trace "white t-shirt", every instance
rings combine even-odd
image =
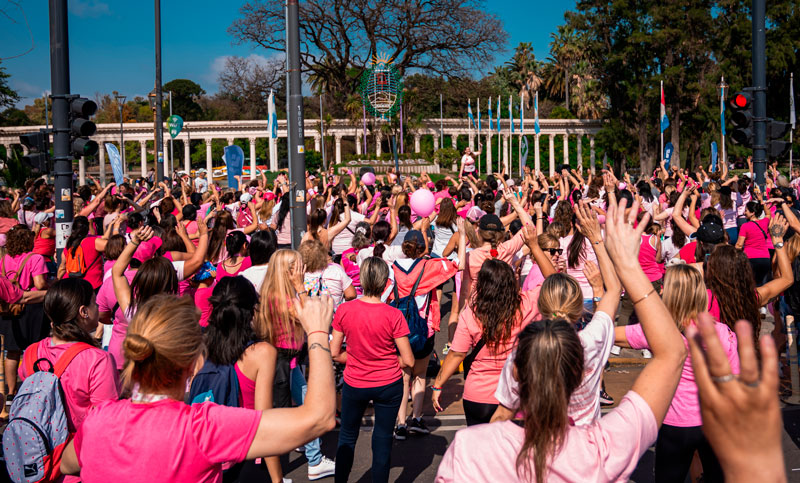
[[[355,211],[351,211],[351,221],[348,226],[333,238],[331,245],[332,250],[336,254],[340,254],[352,247],[352,242],[356,229],[356,225],[360,222],[365,220],[365,216]],[[340,220],[345,216],[342,213]],[[335,222],[331,222],[331,224],[335,224]]]
[[[194,179],[194,183],[195,189],[200,194],[204,193],[208,191],[208,179],[206,178],[199,178],[199,177]]]
[[[603,369],[609,357],[614,340],[614,326],[611,316],[598,310],[591,320],[583,329],[578,332],[579,338],[584,349],[584,377],[582,383],[573,393],[570,399],[568,413],[576,426],[587,426],[592,424],[600,418],[600,409],[599,396],[602,380]],[[516,349],[508,356],[499,379],[495,395],[500,404],[511,409],[517,408],[519,402],[518,383],[513,377],[513,368]]]
[[[317,295],[321,293],[329,295],[334,300],[334,307],[342,303],[345,290],[352,286],[352,281],[341,266],[337,264],[329,264],[326,268],[320,271],[305,273],[304,283],[306,291],[312,291],[312,295]]]
[[[261,287],[264,281],[267,272],[268,264],[263,264],[265,265],[252,266],[246,269],[238,274],[242,276],[251,282],[255,286],[256,291],[260,293]]]
[[[178,282],[183,281],[185,278],[184,267],[185,262],[183,261],[172,261],[171,263],[176,271]]]
[[[667,263],[675,257],[677,256],[681,248],[676,247],[673,242],[672,237],[668,237],[663,239],[661,243],[661,251],[664,262]]]
[[[463,167],[463,171],[466,173],[470,173],[475,171],[475,162],[474,158],[470,155],[464,154],[461,159],[461,163]]]
[[[435,221],[432,225],[434,235],[431,249],[431,253],[441,256],[448,244],[453,234],[457,232],[457,228],[454,223],[452,226],[447,226],[437,225]],[[448,258],[452,260],[457,259],[457,253],[454,251]]]
[[[400,259],[407,258],[403,252],[401,246],[394,246],[386,245],[382,258],[390,266],[395,260]],[[360,267],[365,259],[373,256],[374,247],[370,246],[359,251],[356,259],[357,263]]]

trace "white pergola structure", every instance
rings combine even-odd
[[[206,147],[206,170],[213,171],[212,140],[224,138],[230,146],[239,138],[248,139],[251,174],[256,168],[256,143],[258,139],[270,138],[267,120],[243,120],[239,121],[207,121],[185,122],[182,131],[172,142],[182,145],[184,150],[184,170],[190,171],[190,141],[204,140]],[[594,140],[596,133],[602,128],[602,120],[540,119],[540,134],[534,134],[533,120],[529,119],[523,134],[534,141],[532,146],[534,169],[541,172],[540,138],[547,137],[549,145],[549,175],[553,175],[555,168],[555,143],[557,137],[562,137],[564,160],[570,160],[568,145],[570,136],[577,137],[576,164],[582,167],[584,158],[582,146],[584,137],[589,137],[589,168],[594,172],[596,163]],[[421,123],[421,127],[406,130],[406,139],[413,138],[413,152],[419,152],[422,136],[432,135],[434,150],[439,149],[440,137],[449,136],[453,148],[457,148],[458,139],[463,136],[474,151],[478,132],[470,128],[467,119],[429,119]],[[370,144],[375,146],[375,154],[380,157],[382,136],[379,128],[365,133],[361,124],[354,125],[352,121],[339,119],[325,126],[326,137],[333,137],[335,144],[335,164],[341,164],[343,159],[342,142],[344,138],[354,139],[354,154],[362,154],[364,134],[373,138]],[[501,132],[484,130],[480,133],[485,147],[496,145],[498,136],[502,137],[502,159],[493,160],[491,150],[486,149],[482,157],[486,172],[500,171],[500,162],[510,174],[511,150],[511,139],[521,137],[519,128],[512,134],[509,129],[508,120],[503,120]],[[154,140],[154,123],[124,123],[124,140],[127,146],[138,141],[141,154],[141,173],[144,177],[148,171],[147,142]],[[97,157],[99,162],[99,177],[104,184],[107,171],[104,143],[113,143],[119,147],[120,125],[116,123],[97,124],[97,133],[92,137],[100,146]],[[20,144],[19,135],[45,126],[0,127],[0,143],[9,153],[12,146]],[[313,138],[315,151],[319,151],[321,146],[320,121],[316,119],[305,119],[304,138]],[[79,183],[85,184],[86,164],[84,158],[79,158]],[[287,138],[286,120],[278,120],[278,138]],[[278,171],[278,159],[270,159],[269,171]],[[169,154],[169,136],[165,134],[163,152]],[[169,165],[178,170],[167,157],[165,161],[165,174],[169,174]],[[179,151],[180,146],[174,146],[175,151]],[[169,133],[165,124],[164,132]]]

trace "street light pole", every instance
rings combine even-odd
[[[120,115],[120,149],[122,161],[123,177],[127,176],[127,164],[125,154],[125,150],[123,128],[123,110],[126,96],[120,95],[116,95],[115,97],[118,103]]]
[[[162,122],[162,104],[163,100],[162,93],[161,50],[161,23],[160,0],[154,0],[155,8],[155,79],[156,86],[155,127],[156,136],[154,150],[156,165],[156,182],[160,182],[164,176],[164,163]]]
[[[297,249],[307,228],[306,221],[306,197],[305,172],[304,135],[304,125],[300,52],[299,25],[299,0],[287,0],[286,7],[286,45],[287,71],[286,75],[287,83],[287,118],[290,195],[292,238],[292,248]]]
[[[170,134],[170,150],[169,165],[168,170],[171,174],[174,170],[173,144],[173,139]],[[171,118],[173,114],[172,105],[172,91],[168,91],[169,93],[169,113]]]

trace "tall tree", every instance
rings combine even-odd
[[[542,68],[539,62],[536,61],[531,43],[527,42],[522,42],[515,48],[515,52],[511,60],[505,63],[508,69],[509,79],[516,85],[519,90],[518,95],[526,100],[526,108],[531,106],[533,101],[533,92],[538,91],[543,81],[540,75]]]
[[[173,114],[179,115],[186,121],[195,121],[202,120],[203,111],[201,107],[196,100],[206,93],[199,84],[187,79],[176,79],[164,84],[164,93],[172,91]]]
[[[0,111],[13,107],[15,103],[19,101],[20,98],[17,92],[12,89],[8,84],[8,79],[10,78],[10,74],[6,73],[5,68],[0,65]]]
[[[284,72],[284,64],[281,59],[275,58],[265,61],[252,57],[230,57],[226,60],[225,69],[220,73],[219,80],[220,92],[214,97],[226,99],[236,105],[240,111],[239,116],[244,119],[265,119],[268,113],[268,98],[271,90],[282,93],[285,91]]]
[[[504,47],[508,36],[497,16],[488,13],[483,0],[389,0],[378,2],[367,0],[340,1],[336,0],[308,0],[300,4],[301,65],[305,73],[315,75],[318,83],[324,84],[328,93],[342,93],[342,102],[358,86],[358,77],[348,75],[348,68],[363,68],[380,52],[385,51],[393,60],[401,75],[411,68],[449,77],[466,76],[477,67],[488,65],[494,55]],[[239,43],[254,43],[266,49],[281,52],[285,51],[285,0],[251,0],[240,9],[241,16],[227,30]]]

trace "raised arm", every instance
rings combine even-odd
[[[597,258],[598,266],[605,290],[600,301],[596,304],[596,309],[610,315],[612,320],[617,311],[622,288],[611,260],[606,250],[596,213],[592,211],[588,203],[582,201],[575,206],[576,216],[578,220],[580,232],[590,241]]]
[[[778,264],[778,273],[774,273],[774,278],[765,284],[756,288],[758,294],[759,304],[762,306],[766,305],[770,300],[779,295],[794,284],[794,277],[791,262],[784,246],[784,236],[788,228],[788,224],[785,218],[780,214],[776,214],[770,221],[768,229],[770,235],[775,249],[775,254]]]
[[[677,228],[684,232],[685,236],[690,236],[695,233],[697,229],[684,219],[682,215],[683,207],[686,199],[690,192],[694,188],[687,188],[680,195],[673,209],[672,218]]]
[[[131,237],[131,242],[126,245],[122,253],[115,262],[112,268],[112,279],[115,296],[123,313],[127,312],[132,303],[132,293],[130,285],[124,274],[139,244],[152,238],[154,234],[153,230],[149,226],[145,226],[134,232]]]

